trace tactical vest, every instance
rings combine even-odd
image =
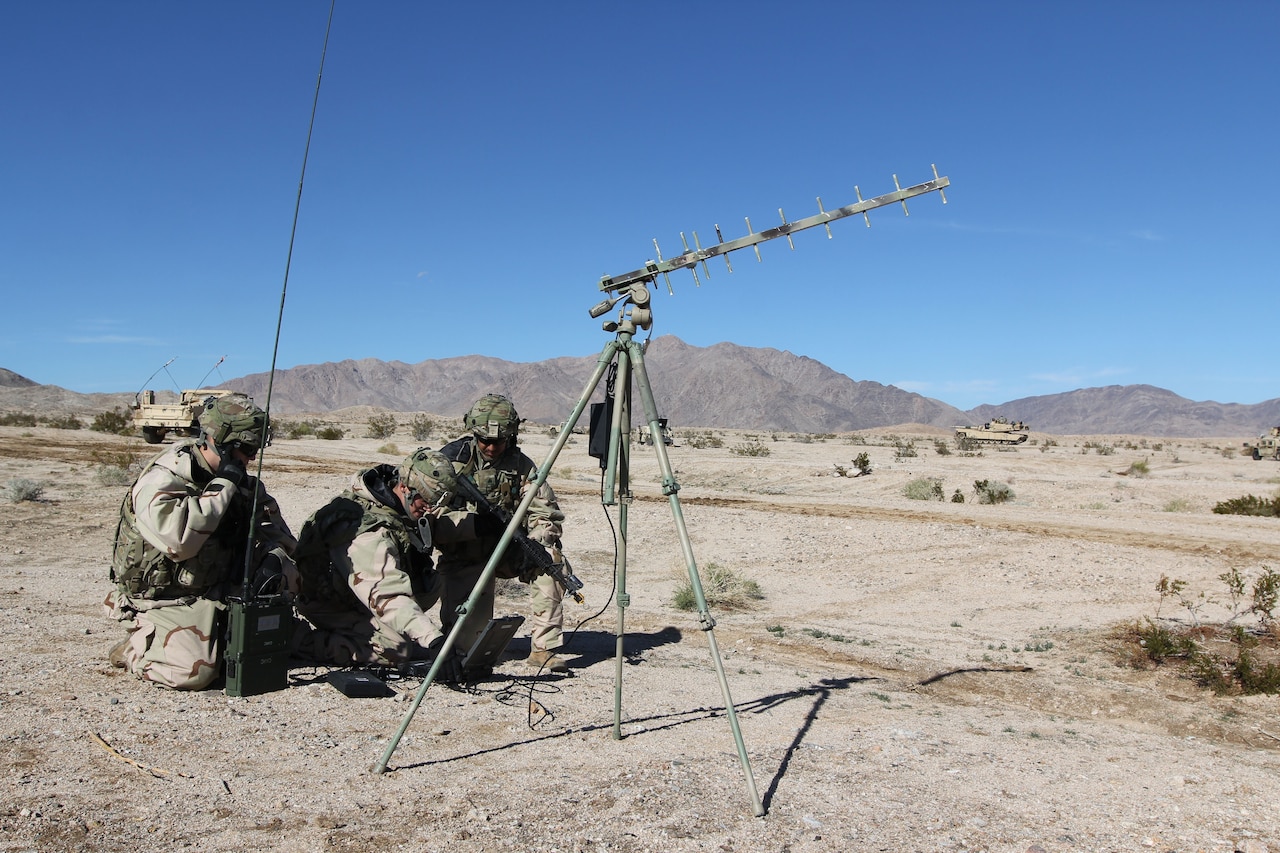
[[[474,481],[478,489],[492,505],[513,511],[520,499],[524,478],[519,472],[492,467],[480,468],[479,461],[473,453],[473,444],[470,438],[464,437],[450,443],[441,449],[441,453],[452,461],[457,474],[467,475]],[[515,459],[520,459],[518,450]]]
[[[422,555],[419,560],[403,516],[396,510],[368,500],[348,490],[309,517],[299,532],[298,543],[293,555],[301,580],[300,599],[319,602],[356,601],[344,572],[333,565],[331,554],[334,550],[345,551],[357,536],[379,528],[384,529],[392,538],[401,555],[411,564],[403,568],[419,570],[408,572],[416,588],[419,584],[421,571],[430,568],[429,555]]]
[[[109,579],[124,588],[131,597],[143,599],[177,598],[202,595],[231,576],[234,568],[242,567],[244,548],[247,543],[247,508],[243,500],[235,499],[216,530],[193,557],[181,562],[174,561],[144,538],[138,526],[131,487],[123,498],[114,543]],[[188,482],[187,487],[191,497],[200,494],[202,489]],[[144,470],[143,475],[154,466],[154,462]]]

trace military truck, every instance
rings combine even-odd
[[[997,417],[980,426],[957,426],[955,436],[957,441],[965,441],[977,443],[1002,444],[1010,445],[1024,443],[1028,437],[1028,427],[1021,421],[1010,422],[1005,417]]]
[[[636,427],[636,442],[642,445],[654,443],[653,441],[650,428],[648,424],[644,424]],[[666,418],[659,418],[658,421],[660,428],[663,444],[669,446],[674,445],[674,438]]]
[[[181,391],[178,403],[156,403],[156,391],[144,390],[138,394],[132,407],[134,425],[141,431],[146,442],[152,444],[161,443],[168,433],[172,432],[187,436],[199,436],[199,417],[205,406],[207,400],[228,395],[234,392],[224,389],[202,388]]]
[[[1250,456],[1255,460],[1268,459],[1280,461],[1280,426],[1270,428],[1268,433],[1261,435],[1256,443],[1244,442],[1244,454]]]

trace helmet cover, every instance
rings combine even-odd
[[[224,396],[207,399],[199,420],[202,431],[207,434],[216,446],[238,443],[259,448],[269,443],[267,414],[255,405],[250,397],[239,392]]]
[[[419,448],[402,462],[399,468],[399,481],[407,486],[412,492],[416,492],[431,505],[448,504],[457,490],[457,481],[452,462],[441,453],[424,448]]]
[[[500,439],[513,440],[518,432],[520,420],[513,403],[507,397],[495,394],[489,394],[477,401],[464,418],[464,426],[478,438]]]

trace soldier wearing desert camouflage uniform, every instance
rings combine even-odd
[[[427,613],[440,596],[431,556],[432,529],[456,487],[452,466],[441,454],[423,448],[408,456],[398,467],[385,463],[357,473],[346,490],[304,522],[295,554],[300,585],[294,606],[315,627],[296,632],[295,649],[298,656],[336,665],[370,664],[395,665],[432,658],[443,639],[440,628]],[[450,666],[440,674],[445,681],[460,674]]]
[[[176,689],[202,689],[214,681],[222,671],[221,617],[227,596],[242,588],[246,563],[261,577],[281,576],[296,543],[276,504],[259,481],[245,470],[267,438],[267,415],[243,394],[234,394],[209,401],[200,416],[201,438],[177,444],[151,460],[123,500],[114,545],[110,578],[116,585],[103,602],[107,615],[127,624],[128,636],[110,651],[111,664],[127,669],[141,679]],[[255,556],[245,560],[251,531]],[[249,521],[256,500],[257,516]]]
[[[520,420],[511,400],[495,393],[478,400],[463,419],[469,433],[445,446],[441,452],[452,461],[456,472],[470,477],[491,504],[512,512],[536,473],[537,466],[517,445]],[[505,526],[494,517],[460,501],[441,519],[436,544],[441,555],[439,569],[443,579],[441,618],[447,631],[456,618],[456,608],[467,600],[496,547]],[[563,590],[550,575],[532,573],[522,563],[520,550],[514,547],[507,550],[495,576],[518,577],[529,583],[531,600],[531,654],[526,662],[531,666],[555,672],[568,672],[567,663],[554,652],[563,645]],[[554,558],[558,558],[564,515],[549,484],[544,482],[530,505],[523,523],[528,537],[547,547]],[[467,617],[459,636],[459,646],[468,649],[493,615],[495,582],[491,581]]]

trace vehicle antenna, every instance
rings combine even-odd
[[[206,380],[210,374],[217,370],[221,363],[225,362],[226,354],[219,359],[200,381],[197,387],[203,388]],[[220,370],[219,375],[221,376]]]

